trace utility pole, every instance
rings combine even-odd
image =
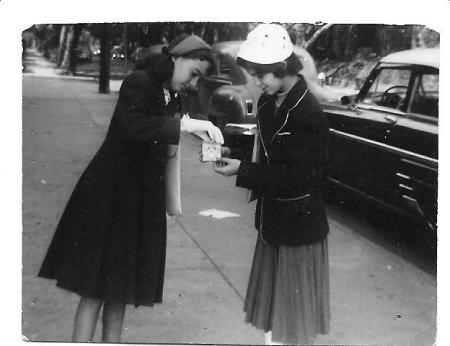
[[[110,78],[111,60],[110,51],[111,29],[111,24],[103,23],[101,28],[100,47],[101,52],[100,53],[100,65],[99,88],[99,93],[109,94],[110,90]]]

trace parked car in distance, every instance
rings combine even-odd
[[[122,61],[125,57],[124,51],[120,45],[115,45],[111,50],[111,58],[114,60]]]
[[[130,55],[130,57],[131,61],[135,63],[135,67],[136,69],[140,69],[144,68],[144,64],[147,57],[153,54],[161,53],[163,47],[168,46],[165,44],[157,44],[149,47],[138,46]]]
[[[407,50],[391,54],[383,58],[373,69],[357,95],[342,97],[340,102],[321,102],[330,124],[329,166],[327,176],[331,188],[345,189],[361,196],[404,217],[416,221],[426,229],[435,231],[437,218],[438,139],[439,62],[439,48]]]

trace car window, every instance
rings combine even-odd
[[[218,60],[218,76],[231,78],[232,69],[229,62],[223,55],[219,55]]]
[[[437,118],[438,116],[438,106],[439,74],[421,74],[416,77],[414,90],[411,105],[410,112],[434,117]]]
[[[380,70],[373,82],[364,98],[360,101],[364,104],[382,106],[397,109],[402,109],[406,107],[406,103],[405,102],[412,71],[408,69],[389,68],[385,68]]]
[[[226,79],[231,81],[235,84],[246,84],[246,77],[242,70],[242,68],[238,66],[234,59],[228,54],[223,54],[219,53],[216,55],[217,69],[217,73],[212,77],[216,77],[222,79]]]

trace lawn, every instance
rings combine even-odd
[[[75,76],[85,76],[99,79],[100,63],[100,56],[93,56],[91,61],[77,61]],[[124,76],[135,70],[135,64],[129,61],[127,68],[127,73],[125,73],[125,60],[120,60],[122,61],[112,59],[110,67],[110,80],[123,80]],[[49,61],[56,63],[56,57],[57,49],[49,50]]]
[[[94,56],[90,62],[78,62],[76,68],[76,76],[88,76],[96,78],[99,78],[100,64],[100,60],[98,56]],[[133,71],[135,66],[134,62],[128,62],[127,66],[127,70],[125,74],[125,61],[111,60],[111,65],[110,76],[111,80],[121,80],[125,76]]]

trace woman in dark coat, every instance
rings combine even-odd
[[[146,70],[135,72],[126,77],[122,84],[118,101],[105,140],[78,182],[65,209],[39,273],[40,277],[57,280],[57,286],[78,293],[81,297],[74,323],[73,341],[92,341],[100,309],[103,304],[103,342],[119,342],[126,304],[151,306],[162,301],[166,249],[165,166],[167,144],[178,144],[180,131],[195,132],[206,132],[212,140],[221,143],[223,139],[221,131],[209,122],[175,116],[180,108],[177,92],[195,85],[200,77],[210,73],[215,65],[210,46],[194,35],[180,37],[170,44],[164,53],[151,57]]]
[[[259,232],[245,302],[246,321],[265,331],[267,343],[280,342],[290,344],[310,344],[314,335],[327,333],[329,326],[329,284],[327,239],[328,225],[321,193],[321,171],[326,158],[328,135],[328,123],[315,97],[308,91],[306,82],[298,72],[302,66],[292,49],[292,44],[285,29],[276,24],[262,24],[249,34],[238,54],[238,62],[247,69],[264,91],[258,102],[258,126],[261,151],[258,162],[251,162],[228,158],[224,158],[214,167],[217,172],[226,176],[237,175],[236,185],[254,190],[258,197],[255,219],[255,225]]]

